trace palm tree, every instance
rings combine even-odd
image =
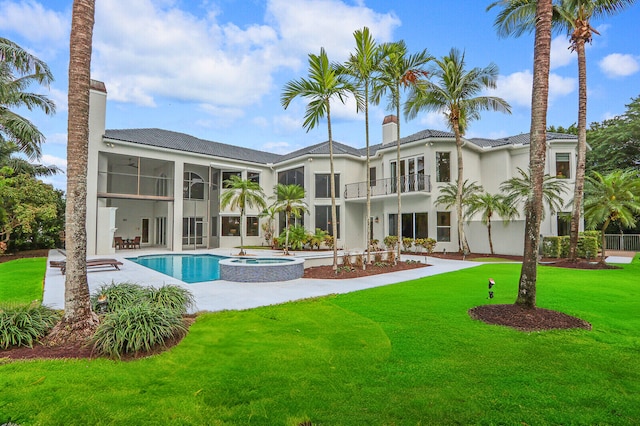
[[[626,170],[616,170],[604,176],[594,170],[591,175],[586,177],[584,213],[588,228],[594,228],[601,224],[601,262],[605,264],[605,232],[610,223],[616,222],[626,227],[634,227],[637,219],[634,215],[640,213],[640,179],[636,170],[628,169]]]
[[[510,104],[501,98],[488,96],[478,96],[483,90],[495,88],[498,76],[498,67],[492,63],[484,68],[474,68],[469,71],[465,70],[465,55],[453,47],[448,55],[436,61],[430,72],[431,76],[437,79],[437,83],[432,79],[414,87],[405,107],[405,114],[413,119],[421,110],[443,112],[446,116],[448,125],[454,133],[456,141],[458,173],[457,181],[458,183],[456,204],[458,233],[459,250],[466,253],[470,251],[464,234],[462,205],[463,175],[462,136],[466,133],[469,123],[480,118],[480,111],[498,111],[511,114]]]
[[[556,30],[565,31],[570,34],[571,50],[577,52],[579,90],[577,127],[578,131],[578,151],[573,202],[573,208],[570,227],[570,236],[569,259],[574,261],[576,257],[584,183],[586,156],[587,102],[586,44],[591,42],[593,34],[599,34],[590,24],[591,18],[600,16],[611,15],[635,3],[635,0],[560,0],[554,7],[554,15],[553,24]],[[492,4],[487,9],[500,5],[504,7],[495,21],[499,34],[504,36],[511,35],[519,36],[525,32],[531,32],[535,27],[535,0],[503,0]]]
[[[262,209],[266,209],[265,195],[262,189],[258,183],[247,179],[243,179],[237,175],[233,175],[228,180],[223,181],[223,188],[225,188],[220,198],[220,204],[222,209],[230,206],[232,210],[240,209],[240,239],[241,239],[239,255],[245,255],[244,246],[244,229],[246,208],[253,208],[254,206]]]
[[[400,115],[401,91],[414,86],[426,78],[427,73],[424,68],[428,62],[433,59],[425,49],[415,54],[409,54],[404,41],[381,44],[381,52],[380,73],[374,84],[373,97],[373,102],[377,104],[383,95],[387,95],[389,101],[388,108],[396,111],[397,127],[396,141],[397,145],[396,156],[396,179],[397,201],[397,229],[398,243],[401,239],[401,212],[400,159]],[[397,260],[400,261],[401,251],[400,244],[397,244]]]
[[[0,142],[0,168],[5,166],[9,167],[13,170],[13,174],[11,176],[22,174],[26,174],[34,177],[51,176],[59,173],[63,171],[54,165],[49,166],[30,162],[22,158],[14,156],[15,153],[19,152],[19,148],[12,142]]]
[[[295,184],[283,185],[285,184],[277,184],[274,189],[275,196],[275,200],[273,204],[275,211],[283,212],[285,216],[285,227],[286,231],[284,252],[287,256],[289,253],[289,242],[290,220],[291,216],[299,217],[303,214],[308,211],[307,205],[304,200],[306,196],[304,188]]]
[[[462,186],[462,194],[460,198],[461,205],[467,205],[471,199],[483,190],[483,188],[475,182],[470,183],[467,179],[462,184],[458,186],[458,182],[454,183],[449,183],[440,188],[440,194],[435,202],[436,206],[442,206],[446,209],[450,209],[454,206],[457,206],[458,200],[458,190],[459,186]],[[466,234],[462,233],[458,233],[458,246],[462,248],[463,242],[459,239],[466,238]],[[469,246],[467,241],[465,241],[464,244],[468,249]],[[462,214],[465,218],[468,216]]]
[[[521,168],[517,168],[519,175],[501,183],[500,190],[505,193],[505,201],[511,205],[517,208],[520,203],[526,203],[532,196],[532,181],[530,175],[525,172]],[[543,203],[546,204],[551,212],[557,212],[561,210],[564,204],[562,195],[568,191],[565,182],[547,174],[543,176],[542,193]],[[546,216],[543,208],[540,214],[542,219]],[[520,216],[517,212],[516,216]]]
[[[98,323],[98,319],[91,309],[87,279],[86,258],[86,223],[87,165],[88,153],[87,144],[89,133],[89,108],[90,70],[93,28],[95,12],[95,0],[74,0],[72,12],[72,22],[70,38],[70,50],[68,106],[67,187],[66,218],[66,246],[67,254],[65,284],[65,306],[64,317],[51,333],[55,339],[77,339],[91,335]]]
[[[366,160],[367,179],[366,210],[366,230],[365,234],[367,250],[367,261],[365,265],[371,263],[371,239],[369,222],[371,215],[371,186],[369,168],[370,170],[370,149],[369,126],[369,110],[370,96],[376,73],[379,69],[379,65],[382,58],[379,48],[370,32],[368,27],[365,27],[361,30],[354,31],[354,36],[356,43],[355,53],[351,54],[344,65],[344,72],[354,78],[357,88],[363,95],[365,118]]]
[[[44,95],[32,93],[26,91],[32,84],[49,85],[53,80],[53,76],[47,64],[6,38],[0,38],[0,142],[10,142],[14,144],[31,159],[38,159],[41,154],[40,146],[45,139],[43,135],[31,121],[10,110],[13,108],[25,107],[30,110],[39,109],[48,115],[53,115],[55,111],[55,104]]]
[[[331,119],[331,100],[336,98],[344,104],[348,95],[353,95],[358,105],[362,106],[362,100],[360,95],[344,74],[339,73],[330,63],[325,50],[321,48],[320,55],[309,54],[309,77],[288,82],[285,86],[281,98],[282,105],[286,109],[294,98],[299,96],[310,99],[306,109],[303,126],[308,131],[316,127],[322,118],[327,117],[327,122],[330,165],[330,184],[332,235],[337,239],[337,220],[333,150]],[[334,244],[333,253],[333,269],[337,271],[337,245]]]
[[[491,225],[491,220],[494,214],[496,214],[505,220],[510,220],[517,215],[517,210],[513,204],[509,203],[504,195],[498,194],[493,194],[486,192],[473,195],[466,203],[467,207],[466,216],[470,217],[477,213],[481,213],[481,222],[487,226],[488,236],[490,249],[490,253],[494,255],[494,249],[492,241]]]

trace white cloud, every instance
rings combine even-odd
[[[613,53],[602,59],[599,63],[599,67],[604,74],[611,78],[616,78],[625,77],[637,73],[640,69],[640,64],[637,57],[629,54],[625,54]]]
[[[562,35],[553,39],[551,45],[551,62],[550,66],[552,70],[553,69],[565,66],[572,62],[577,57],[576,53],[571,51],[569,47],[570,45],[569,39],[566,35]]]
[[[61,47],[67,46],[68,42],[68,31],[70,27],[70,20],[67,14],[45,9],[43,5],[34,0],[25,0],[21,1],[5,1],[0,4],[0,29],[4,31],[11,31],[32,42],[45,42],[49,49],[54,45]]]
[[[278,115],[273,118],[275,130],[281,134],[288,134],[295,131],[302,129],[303,119],[294,117],[291,115]]]
[[[395,14],[391,13],[382,14],[364,6],[364,2],[360,1],[353,6],[337,0],[269,0],[267,7],[267,21],[273,24],[282,37],[283,49],[305,55],[310,52],[318,53],[321,47],[325,47],[331,60],[340,61],[346,59],[354,44],[353,32],[365,26],[369,27],[377,42],[391,41],[393,30],[400,25],[400,20]]]
[[[50,165],[54,165],[60,168],[65,171],[66,171],[67,166],[67,162],[66,158],[57,157],[49,154],[43,154],[40,161],[42,164],[52,166]]]
[[[445,115],[441,112],[428,112],[423,114],[421,113],[419,123],[425,126],[430,129],[434,129],[438,130],[449,131]]]
[[[295,150],[289,143],[285,142],[270,142],[262,145],[259,149],[263,151],[278,154],[286,154]]]
[[[50,134],[46,135],[46,144],[65,145],[66,147],[67,141],[67,133],[52,133],[54,134]]]
[[[48,97],[55,103],[56,107],[56,113],[60,113],[68,111],[68,96],[66,91],[62,91],[58,89],[51,87],[50,92]]]
[[[518,72],[505,76],[500,76],[498,79],[497,88],[488,92],[489,95],[501,97],[511,104],[513,108],[514,106],[530,107],[531,99],[533,77],[531,71],[527,70],[526,71]],[[564,96],[575,91],[577,84],[576,79],[567,77],[563,77],[552,73],[549,77],[549,101],[551,102],[557,98]]]

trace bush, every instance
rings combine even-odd
[[[97,353],[114,358],[118,358],[125,353],[147,352],[157,345],[164,345],[167,339],[181,337],[188,331],[182,320],[182,315],[194,305],[194,298],[189,291],[181,287],[173,285],[166,285],[159,288],[145,287],[130,283],[113,283],[100,288],[91,298],[94,311],[103,314],[100,324],[92,339],[94,349]]]
[[[410,251],[411,248],[414,243],[414,239],[409,237],[404,237],[402,240],[403,250],[406,251]]]
[[[552,258],[557,258],[561,257],[561,237],[553,236],[548,236],[543,238],[543,246],[542,251],[543,253],[543,257]]]
[[[391,250],[387,252],[387,262],[390,264],[395,265],[396,263],[396,252],[393,250]]]
[[[602,248],[601,245],[601,231],[597,230],[586,230],[588,231],[580,232],[579,235],[581,236],[588,237],[592,237],[596,239],[597,244],[597,248],[598,250]]]
[[[58,321],[60,317],[59,313],[47,307],[38,304],[24,305],[0,305],[0,349],[6,349],[13,346],[33,346],[33,342],[45,336]]]
[[[374,263],[382,263],[382,257],[383,257],[381,252],[380,251],[376,251],[374,254]]]
[[[390,250],[395,248],[398,242],[398,237],[389,235],[390,236],[386,236],[383,241],[387,249]]]
[[[362,269],[364,265],[364,255],[361,253],[357,253],[354,258],[354,266],[357,268]]]
[[[590,236],[585,235],[580,237],[578,241],[577,251],[577,255],[582,258],[591,259],[597,257],[599,249],[600,243],[599,236],[588,235]]]
[[[119,358],[124,354],[131,354],[141,352],[149,352],[158,345],[163,346],[168,339],[183,337],[188,330],[181,317],[176,311],[160,305],[155,305],[150,302],[142,302],[105,314],[102,318],[99,326],[92,339],[94,349],[97,353],[114,358]]]
[[[350,253],[346,252],[345,252],[343,256],[342,263],[343,266],[349,268],[353,267],[352,266],[352,262]]]
[[[568,257],[569,252],[570,238],[569,236],[548,236],[543,238],[543,257],[556,258],[561,258]],[[581,258],[592,258],[596,257],[600,246],[599,231],[595,231],[595,235],[592,231],[587,231],[590,233],[580,233],[578,241],[577,252],[577,256]]]

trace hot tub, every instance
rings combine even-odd
[[[296,258],[276,257],[264,258],[266,257],[248,258],[238,258],[224,259],[219,262],[221,280],[240,282],[271,282],[286,281],[301,278],[304,272],[304,259]]]

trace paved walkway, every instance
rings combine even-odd
[[[124,262],[120,271],[96,269],[88,269],[89,292],[93,292],[101,286],[113,282],[129,282],[159,287],[165,284],[175,284],[189,289],[195,297],[196,303],[195,311],[241,310],[276,304],[313,297],[351,292],[464,269],[483,264],[478,262],[441,259],[432,257],[428,258],[429,267],[351,279],[330,280],[308,279],[303,278],[284,282],[254,283],[241,283],[219,280],[192,284],[188,284],[125,259],[144,254],[169,254],[164,251],[142,250],[120,251],[112,257]],[[47,262],[44,290],[44,304],[56,309],[64,309],[64,277],[58,268],[51,268]],[[630,263],[633,257],[619,255],[607,257],[607,261],[613,263]],[[228,249],[192,251],[186,253],[207,253],[228,256],[233,253]],[[49,260],[64,260],[64,256],[56,250],[50,250]],[[267,250],[248,250],[250,254],[266,256],[274,253]],[[425,263],[425,256],[403,255],[403,259],[412,259]]]

